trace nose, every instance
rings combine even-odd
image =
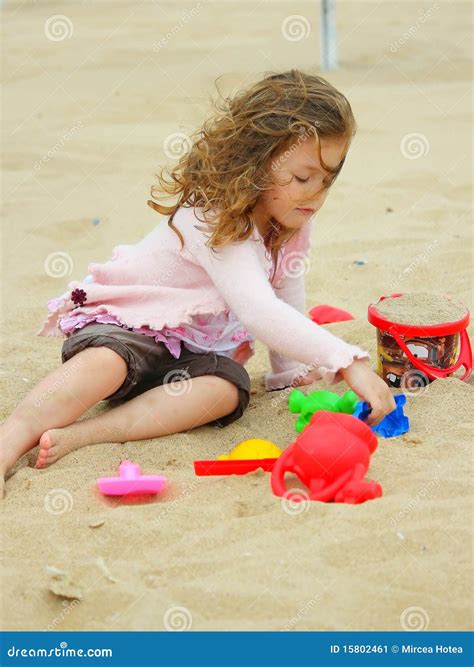
[[[317,211],[323,204],[327,195],[327,190],[322,190],[324,191],[319,191],[314,194],[311,198],[309,198],[307,203],[301,206],[301,208],[311,208]]]

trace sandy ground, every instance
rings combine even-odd
[[[381,440],[369,473],[383,485],[384,498],[357,506],[312,503],[303,513],[283,511],[263,472],[244,477],[202,479],[194,477],[192,460],[217,456],[247,437],[265,437],[284,447],[294,439],[293,418],[286,410],[285,395],[265,393],[261,381],[267,366],[266,349],[261,345],[248,366],[254,391],[250,408],[238,422],[220,431],[208,426],[160,440],[86,447],[41,472],[29,466],[36,451],[19,462],[9,480],[2,515],[2,629],[161,630],[165,627],[229,630],[397,630],[408,627],[435,630],[470,629],[472,616],[466,593],[471,585],[472,421],[469,411],[473,380],[441,379],[408,400],[411,433],[392,441]],[[213,81],[220,74],[225,91],[269,72],[296,67],[319,74],[318,9],[315,2],[114,2],[93,2],[3,2],[1,7],[4,96],[2,109],[4,218],[2,224],[3,348],[1,416],[6,417],[29,388],[59,363],[61,339],[34,338],[46,314],[45,302],[85,275],[88,262],[108,260],[114,244],[136,242],[160,220],[145,204],[154,172],[166,160],[162,143],[172,132],[192,132],[208,113]],[[351,310],[357,319],[329,329],[375,353],[375,331],[366,321],[366,307],[382,294],[417,289],[448,292],[472,307],[469,215],[472,175],[468,134],[470,130],[469,2],[361,2],[338,2],[340,68],[327,77],[351,99],[360,129],[343,172],[318,220],[307,279],[307,304],[328,303]],[[169,489],[152,504],[105,503],[93,488],[97,476],[114,474],[119,461],[129,456],[147,471],[168,475]],[[310,34],[296,42],[283,38],[281,23],[295,12],[309,20]],[[45,269],[49,255],[60,252],[68,254],[68,275],[53,278]],[[67,17],[66,38],[55,42],[60,34],[44,24],[55,14]],[[66,572],[70,582],[54,587],[53,567]],[[83,596],[72,602],[50,589]]]

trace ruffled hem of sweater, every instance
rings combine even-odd
[[[317,369],[322,378],[327,384],[332,385],[339,383],[343,380],[341,370],[350,366],[354,361],[366,359],[370,360],[370,354],[355,346],[350,346],[348,350],[335,358],[329,366],[319,366]]]
[[[271,371],[267,372],[264,377],[265,387],[266,391],[272,391],[284,389],[290,386],[296,377],[304,376],[304,371],[309,367],[303,363],[294,368],[278,373],[274,373]]]
[[[89,314],[108,314],[114,316],[122,326],[129,328],[137,328],[146,327],[158,331],[166,327],[172,328],[185,324],[192,324],[194,316],[215,315],[230,311],[224,303],[198,304],[186,308],[170,317],[164,316],[151,320],[130,317],[125,319],[121,313],[123,308],[113,306],[79,307],[71,309],[67,307],[71,302],[69,298],[57,299],[61,303],[49,314],[42,327],[35,335],[49,337],[64,337],[65,335],[60,328],[61,314],[70,314],[73,309],[75,315],[82,313]]]

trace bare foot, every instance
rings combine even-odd
[[[35,468],[44,468],[55,462],[63,456],[81,447],[81,443],[71,438],[67,432],[67,427],[58,429],[51,429],[45,432],[41,437],[39,443],[39,452],[35,466]]]
[[[29,424],[27,418],[20,418],[13,415],[0,425],[0,499],[3,498],[5,490],[5,477],[21,456],[38,443],[39,434],[35,428],[34,424]]]

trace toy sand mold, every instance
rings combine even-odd
[[[377,328],[377,341],[378,373],[389,386],[400,387],[408,390],[423,386],[438,378],[446,378],[463,366],[465,372],[460,379],[465,380],[470,376],[472,369],[472,351],[467,329],[470,319],[470,312],[464,304],[448,296],[421,292],[403,294],[399,293],[381,297],[376,304],[371,304],[368,309],[368,321]]]

